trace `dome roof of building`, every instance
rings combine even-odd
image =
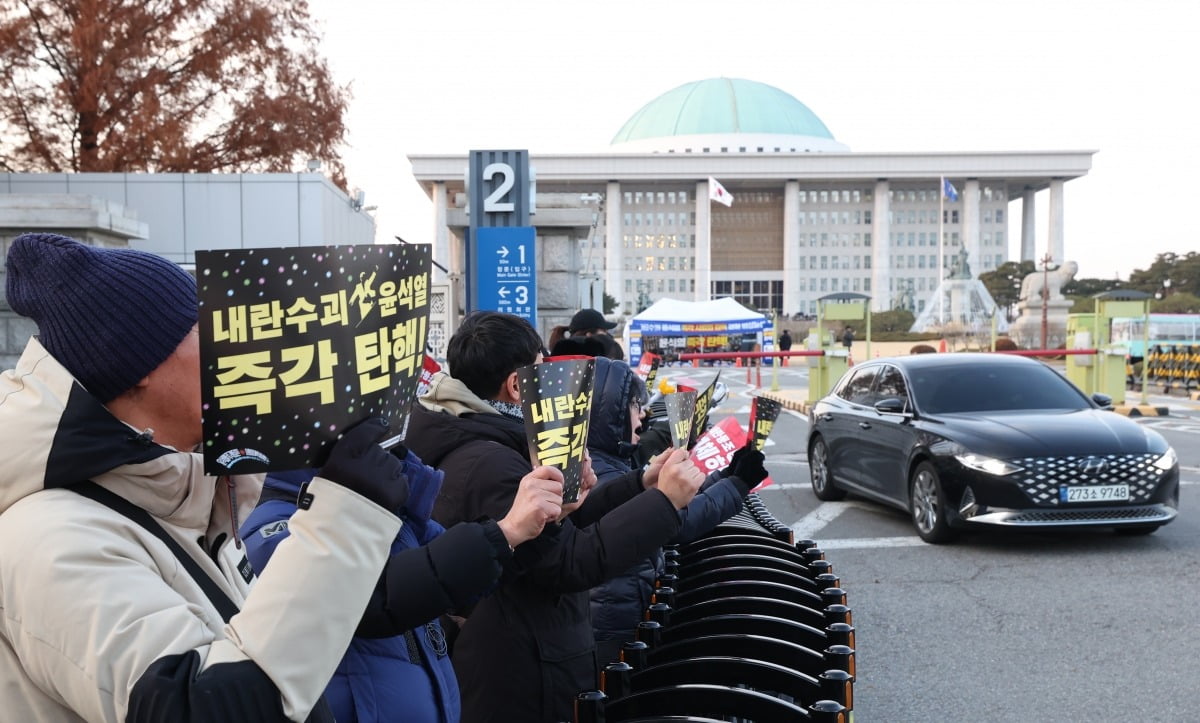
[[[794,137],[793,146],[800,142],[801,150],[845,150],[815,113],[793,96],[773,86],[750,80],[730,78],[712,78],[685,84],[664,93],[645,105],[628,120],[612,140],[612,145],[630,145],[645,146],[647,141],[667,141],[667,145],[677,145],[679,136],[715,137],[719,136]]]

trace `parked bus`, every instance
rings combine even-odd
[[[1150,313],[1149,318],[1148,340],[1151,348],[1159,346],[1165,349],[1174,346],[1200,345],[1200,314],[1172,314]],[[1128,347],[1130,357],[1135,359],[1145,356],[1144,345],[1146,337],[1144,330],[1145,317],[1117,317],[1111,321],[1110,342]]]

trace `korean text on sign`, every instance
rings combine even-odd
[[[577,423],[539,431],[536,435],[536,451],[539,464],[564,468],[571,459],[582,462],[587,440],[588,418]]]

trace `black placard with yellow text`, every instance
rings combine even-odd
[[[748,434],[754,449],[761,451],[765,446],[768,437],[780,413],[782,405],[779,401],[760,396],[752,398]]]
[[[402,430],[423,363],[428,322],[431,257],[429,246],[388,244],[197,251],[196,261],[200,306],[201,360],[205,472],[209,474],[248,473],[306,468],[317,465],[346,428],[370,416],[388,417],[393,435]]]
[[[693,425],[696,406],[697,394],[695,390],[680,385],[678,391],[665,396],[664,400],[671,434],[672,446],[676,448],[688,448],[693,430]]]
[[[535,465],[555,466],[564,474],[564,504],[571,504],[579,499],[591,408],[595,363],[593,357],[549,357],[543,363],[517,368],[517,376],[531,461]]]
[[[678,389],[696,392],[696,399],[690,436],[687,442],[687,448],[690,449],[694,446],[697,439],[707,428],[709,415],[716,387],[719,380],[720,371],[703,392],[681,385]]]

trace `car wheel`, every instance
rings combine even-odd
[[[945,499],[936,470],[930,462],[921,462],[915,469],[910,480],[909,493],[909,508],[914,525],[920,537],[926,542],[935,544],[947,542],[955,537],[955,532],[948,524]]]
[[[1152,524],[1147,525],[1137,525],[1123,526],[1114,528],[1114,532],[1119,535],[1134,536],[1148,535],[1153,533],[1162,525]]]
[[[817,498],[824,501],[834,501],[843,499],[846,495],[845,491],[838,488],[835,484],[829,462],[828,448],[822,437],[817,436],[812,442],[809,451],[810,478],[813,491]]]

